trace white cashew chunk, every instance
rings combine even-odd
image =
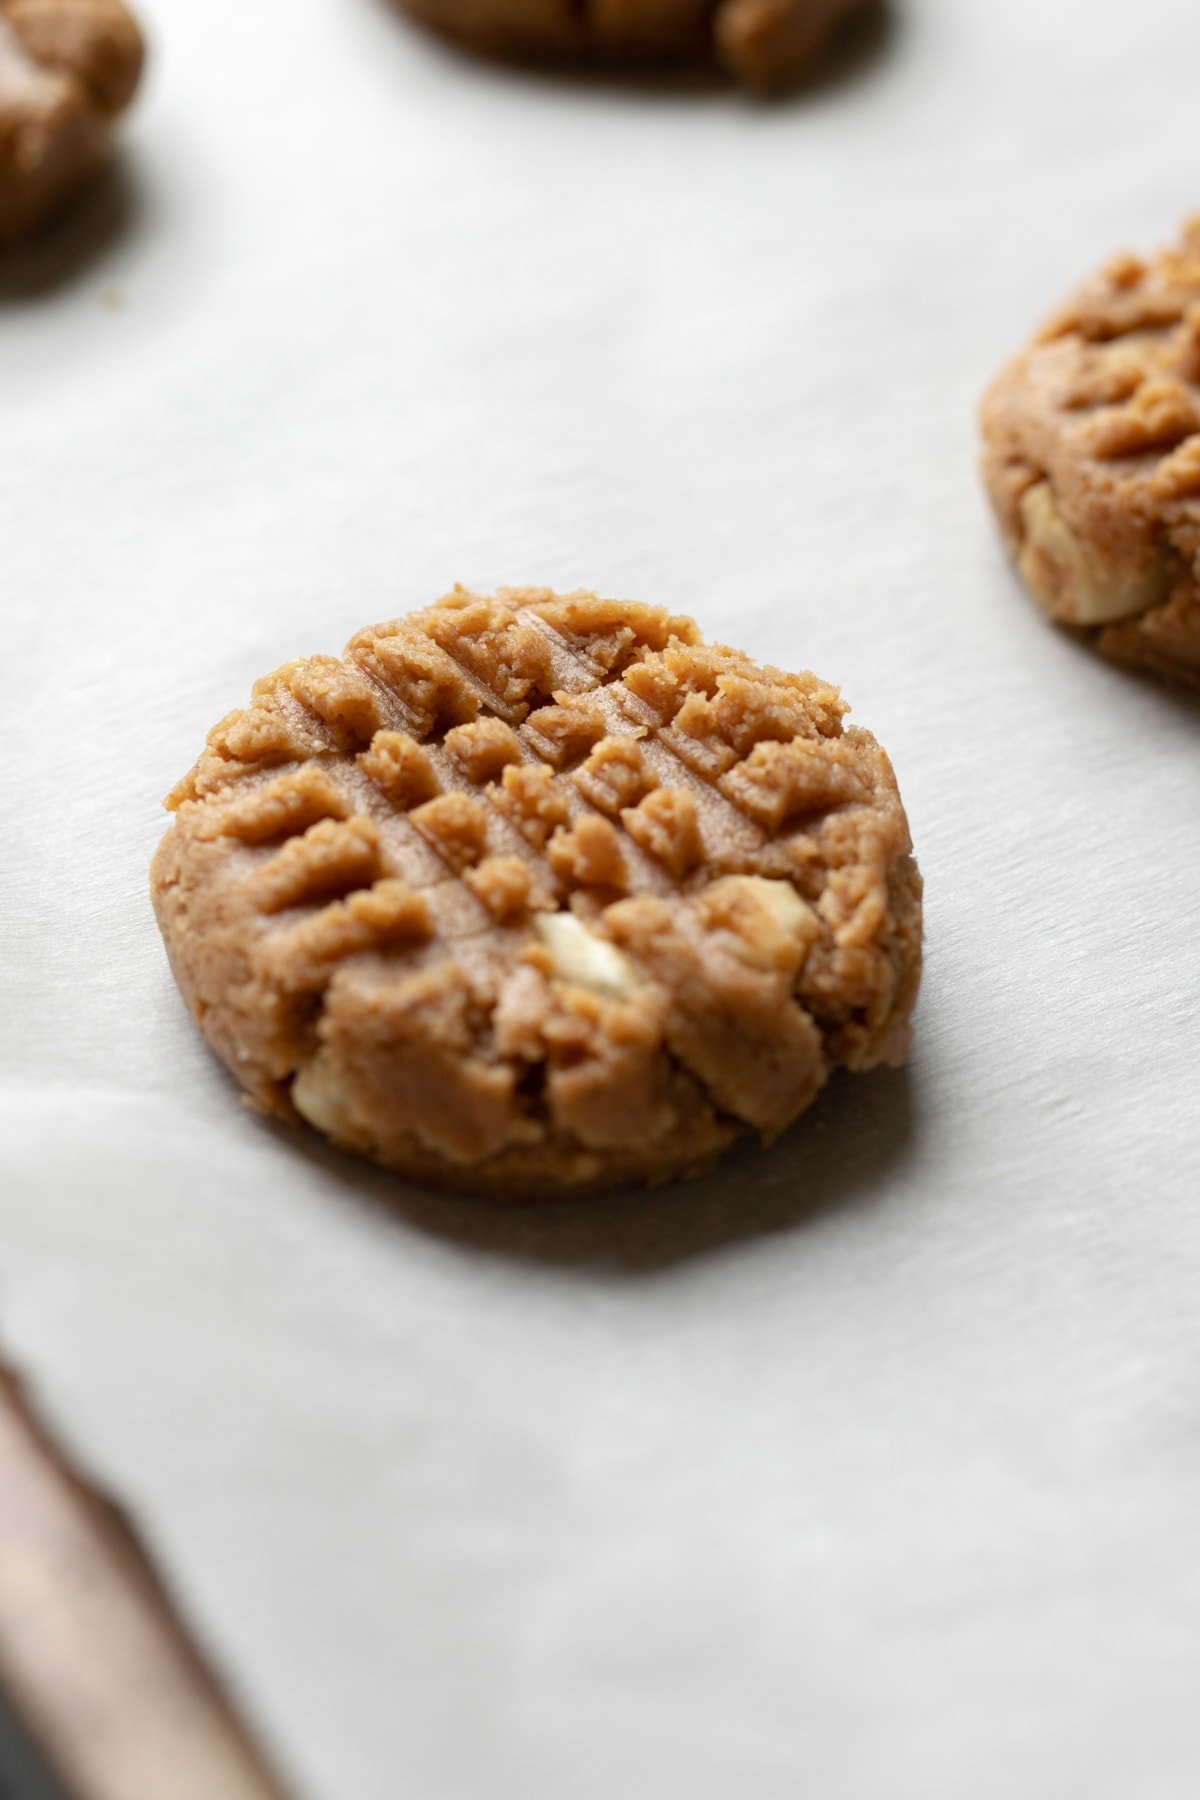
[[[1165,601],[1170,583],[1164,557],[1156,551],[1144,567],[1120,569],[1100,568],[1085,544],[1064,520],[1048,482],[1043,481],[1023,494],[1019,505],[1026,534],[1016,560],[1020,575],[1041,608],[1050,618],[1076,626],[1095,627],[1134,617]]]
[[[553,976],[567,984],[582,988],[610,999],[626,1000],[641,984],[641,978],[631,960],[609,942],[596,936],[571,912],[538,913],[533,920],[535,930],[550,953]]]
[[[744,892],[752,896],[767,909],[776,925],[784,931],[816,935],[817,920],[813,910],[800,896],[790,881],[756,876],[743,876],[738,878]]]
[[[291,1099],[298,1113],[313,1127],[328,1136],[335,1138],[344,1130],[346,1111],[336,1086],[318,1063],[309,1063],[299,1070],[291,1086]]]
[[[821,934],[820,920],[789,880],[748,875],[724,877],[705,889],[697,900],[701,916],[726,949],[749,966],[766,971],[795,972]]]

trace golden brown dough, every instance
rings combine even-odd
[[[0,248],[25,240],[56,215],[94,174],[108,152],[113,121],[128,105],[137,86],[143,62],[143,43],[138,27],[121,0],[0,0]]]
[[[482,53],[511,58],[586,58],[635,62],[716,62],[744,85],[766,93],[791,85],[806,73],[828,47],[837,30],[865,0],[399,0],[408,11],[424,23]]]
[[[985,397],[982,414],[985,481],[1004,536],[1027,588],[1050,618],[1085,632],[1105,656],[1193,685],[1200,685],[1200,222],[1199,218],[1186,226],[1179,243],[1146,262],[1127,254],[1115,258],[1049,321],[1031,345],[1004,368]]]
[[[507,1198],[680,1174],[705,1164],[742,1132],[777,1135],[812,1101],[832,1070],[903,1060],[920,971],[921,888],[889,759],[866,731],[845,728],[839,693],[809,674],[786,674],[704,640],[690,619],[589,594],[510,589],[488,599],[458,589],[436,606],[357,635],[342,658],[310,657],[258,682],[249,708],[228,715],[168,804],[177,814],[153,861],[153,900],[176,978],[205,1036],[258,1106],[416,1178]]]

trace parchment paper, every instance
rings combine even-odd
[[[1042,624],[1005,567],[975,482],[973,408],[985,378],[1075,280],[1118,247],[1160,243],[1200,200],[1200,12],[1175,0],[907,0],[837,78],[770,108],[725,91],[625,87],[499,72],[439,49],[378,0],[143,0],[154,57],[121,170],[69,232],[0,273],[0,519],[4,721],[0,1333],[60,1428],[137,1517],[213,1650],[312,1800],[730,1800],[1191,1799],[1200,1781],[1199,707],[1104,666]],[[584,584],[694,612],[711,634],[835,680],[894,757],[928,884],[928,969],[911,1069],[837,1084],[785,1143],[666,1196],[507,1218],[411,1192],[245,1113],[175,997],[145,895],[160,798],[257,675],[438,594],[454,582]]]

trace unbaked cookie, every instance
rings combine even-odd
[[[177,981],[204,1035],[258,1106],[416,1178],[509,1199],[697,1169],[745,1131],[775,1136],[809,1105],[835,1066],[859,1070],[904,1059],[921,963],[921,886],[891,765],[867,731],[845,727],[839,692],[809,674],[787,674],[703,639],[690,619],[585,593],[509,590],[487,599],[459,589],[433,607],[360,633],[340,658],[317,656],[283,666],[213,730],[198,764],[166,801],[176,816],[153,861],[153,900]]]
[[[864,7],[864,0],[399,0],[409,12],[427,24],[485,54],[522,58],[586,58],[647,63],[716,61],[744,85],[766,92],[792,84],[816,62],[846,18]]]
[[[138,27],[121,0],[0,0],[0,248],[23,240],[58,213],[95,172],[107,155],[113,120],[126,108],[137,86],[143,62],[143,43]]]
[[[1086,632],[1105,655],[1194,685],[1200,683],[1200,222],[1199,218],[1186,227],[1179,245],[1146,262],[1128,254],[1117,257],[1053,317],[1028,347],[1004,368],[985,398],[982,415],[985,483],[1025,586],[1051,618]]]

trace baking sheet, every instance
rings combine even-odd
[[[1195,91],[1200,15],[1172,0],[1008,0],[906,0],[875,47],[794,103],[763,108],[729,93],[547,79],[484,68],[435,47],[377,0],[144,2],[154,58],[120,171],[71,232],[0,272],[0,509],[4,674],[0,1331],[59,1425],[133,1511],[240,1692],[312,1800],[786,1796],[1182,1800],[1200,1781],[1200,1401],[1197,903],[1200,707],[1101,665],[1039,623],[1003,565],[974,478],[973,404],[989,372],[1075,279],[1117,247],[1161,242],[1200,197]],[[583,584],[696,613],[709,633],[836,680],[894,757],[928,887],[928,973],[910,1070],[837,1083],[797,1132],[678,1193],[511,1218],[417,1194],[251,1117],[197,1040],[172,989],[145,895],[161,795],[256,676],[459,581]]]

